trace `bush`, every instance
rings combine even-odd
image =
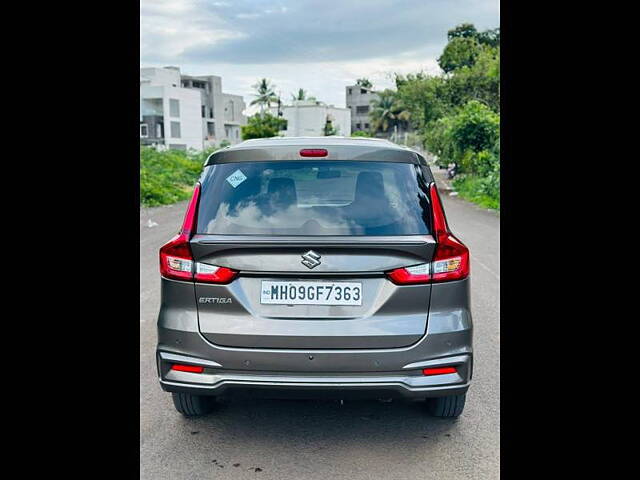
[[[461,160],[462,167],[462,171],[483,177],[486,177],[497,171],[499,172],[500,164],[499,155],[492,151],[484,150],[477,152],[467,151]]]
[[[351,137],[372,137],[372,136],[368,131],[364,131],[362,130],[360,131],[356,131],[352,133],[351,132]]]
[[[459,194],[459,196],[475,203],[483,207],[500,210],[500,191],[499,187],[500,181],[500,173],[498,172],[488,177],[481,177],[474,175],[460,175],[453,180],[453,186]]]
[[[457,151],[461,153],[470,150],[474,152],[478,152],[492,148],[495,144],[499,136],[500,121],[500,117],[488,107],[475,99],[466,103],[462,109],[452,118],[451,124],[450,135]]]
[[[264,114],[257,113],[248,119],[248,124],[241,127],[242,140],[257,138],[268,138],[278,136],[280,130],[284,130],[287,124],[286,120],[279,117],[274,116],[267,112],[262,113]]]
[[[142,206],[155,206],[169,204],[190,198],[193,190],[193,186],[199,177],[204,163],[213,150],[198,152],[188,152],[173,150],[159,152],[150,147],[140,147],[140,202]]]
[[[500,116],[479,101],[471,100],[454,114],[443,117],[431,123],[430,127],[427,131],[425,138],[428,149],[439,157],[438,164],[443,166],[453,162],[458,164],[461,172],[484,175],[493,168],[494,163],[499,163],[499,153],[496,149],[495,145],[499,144],[499,134]]]

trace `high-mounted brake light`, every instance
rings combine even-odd
[[[160,249],[160,272],[163,277],[171,279],[187,281],[195,281],[210,283],[227,283],[235,277],[237,272],[227,268],[194,262],[193,257],[189,244],[191,237],[195,234],[197,227],[197,214],[200,196],[200,184],[196,183],[193,195],[187,208],[182,227],[178,234]],[[194,273],[194,263],[195,263],[195,276]]]
[[[201,366],[189,365],[178,364],[174,364],[171,366],[171,370],[186,372],[195,373],[203,373],[205,367]]]
[[[417,284],[443,282],[464,279],[469,275],[470,269],[468,248],[450,232],[436,185],[432,183],[429,189],[433,218],[433,235],[436,241],[436,248],[432,262],[404,268],[400,268],[387,273],[390,280],[397,284]]]
[[[299,152],[300,156],[305,157],[324,157],[328,155],[328,151],[325,149],[301,149]]]
[[[439,367],[435,368],[427,368],[423,369],[423,375],[427,376],[436,375],[447,374],[456,373],[457,371],[455,367]]]

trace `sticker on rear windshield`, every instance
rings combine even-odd
[[[238,169],[229,176],[226,180],[235,188],[247,179],[247,178],[240,169]]]

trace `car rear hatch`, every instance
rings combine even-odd
[[[398,286],[387,279],[384,272],[397,268],[430,262],[435,244],[431,236],[348,240],[336,238],[307,238],[259,239],[237,238],[231,239],[197,234],[190,243],[196,262],[230,268],[239,272],[238,278],[226,285],[196,283],[200,330],[207,339],[216,345],[261,348],[390,348],[411,345],[425,334],[431,285]],[[312,271],[303,263],[310,250],[319,263]]]
[[[230,163],[208,166],[202,178],[202,191],[198,208],[197,233],[189,240],[194,262],[201,268],[233,272],[230,279],[222,279],[222,284],[196,280],[195,290],[201,334],[209,341],[219,346],[245,348],[336,349],[400,348],[415,343],[426,333],[431,284],[396,285],[385,273],[399,268],[427,264],[432,261],[436,243],[430,231],[431,218],[427,182],[420,166],[408,163],[315,160]]]

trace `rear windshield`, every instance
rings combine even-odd
[[[407,235],[430,233],[430,212],[425,179],[418,165],[399,163],[324,160],[320,161],[285,161],[218,164],[210,167],[203,179],[198,219],[198,233],[219,234],[294,235]]]

